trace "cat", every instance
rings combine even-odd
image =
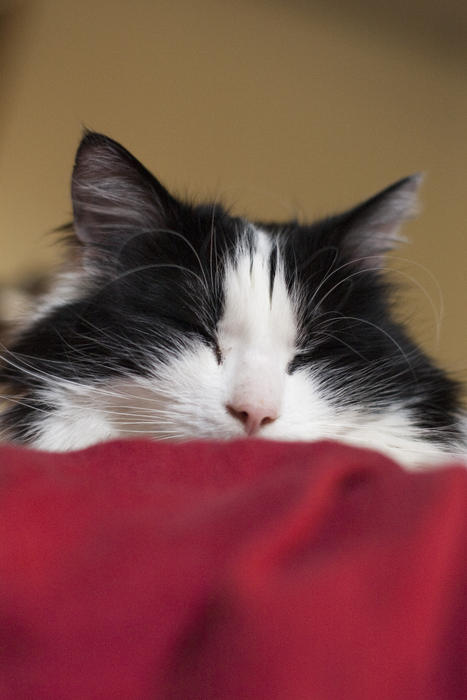
[[[398,241],[399,226],[415,212],[420,175],[406,177],[348,211],[309,224],[252,222],[232,215],[217,203],[195,204],[177,199],[121,145],[102,134],[86,131],[79,146],[72,176],[74,266],[61,274],[52,292],[44,299],[4,356],[1,378],[15,398],[0,418],[1,429],[11,442],[53,451],[66,451],[121,437],[145,437],[162,440],[261,438],[294,441],[333,439],[382,451],[409,467],[445,460],[451,455],[465,454],[466,436],[460,401],[460,386],[426,356],[391,315],[391,289],[385,274],[385,255]]]

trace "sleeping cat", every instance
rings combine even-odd
[[[255,223],[231,215],[218,204],[195,205],[175,198],[123,147],[101,134],[86,132],[78,150],[72,180],[75,267],[64,273],[4,357],[1,381],[8,384],[15,399],[1,417],[2,431],[12,442],[58,451],[81,448],[110,438],[144,436],[159,440],[262,438],[278,440],[310,440],[329,438],[379,449],[411,467],[465,452],[466,438],[460,406],[460,387],[425,356],[390,315],[389,287],[384,275],[384,255],[395,244],[401,223],[414,213],[419,176],[406,177],[351,210],[305,226],[297,223]]]

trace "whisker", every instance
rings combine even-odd
[[[355,258],[340,265],[336,268],[332,267],[336,259],[332,262],[329,268],[328,272],[323,279],[316,289],[310,300],[310,304],[313,304],[320,290],[332,277],[343,269],[350,266],[355,266],[356,263],[360,263],[369,260],[375,260],[375,256],[363,256],[365,257]],[[366,271],[380,271],[380,268],[376,266],[367,270],[363,268],[357,271],[355,274],[361,274]],[[323,303],[321,299],[320,304]]]
[[[316,307],[322,306],[323,302],[340,286],[353,278],[357,276],[365,273],[375,271],[377,271],[381,268],[376,267],[372,268],[364,268],[348,275],[343,279],[338,282],[320,298],[318,302],[316,302]],[[322,283],[315,292],[312,297],[310,303],[311,305],[316,297],[317,292],[322,285]],[[342,264],[341,268],[345,266]]]
[[[346,342],[341,338],[333,334],[329,333],[327,333],[323,334],[327,337],[331,337],[333,339],[337,342],[345,346],[349,349],[355,354],[360,357],[363,361],[367,362],[367,358],[366,358],[352,346]]]
[[[150,264],[138,266],[125,271],[116,276],[97,289],[98,294],[110,286],[133,274],[154,269],[175,269],[194,276],[200,284],[203,289],[204,287],[204,282],[197,273],[181,265],[173,263],[152,263]]]

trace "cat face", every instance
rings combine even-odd
[[[380,449],[408,464],[426,461],[459,448],[462,441],[457,385],[436,368],[390,317],[387,285],[383,273],[384,255],[397,239],[399,225],[414,212],[419,176],[407,177],[351,210],[310,225],[255,223],[233,217],[218,205],[194,205],[176,200],[139,162],[117,143],[99,134],[87,133],[79,147],[72,182],[74,230],[78,244],[78,267],[64,274],[5,358],[3,374],[20,398],[3,416],[3,427],[11,439],[51,450],[75,449],[116,437],[146,436],[161,440],[261,438],[280,440],[336,439]]]

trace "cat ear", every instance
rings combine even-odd
[[[371,257],[373,265],[382,266],[384,261],[384,255],[405,240],[398,233],[404,221],[414,216],[418,211],[418,200],[417,193],[424,175],[416,174],[400,180],[351,210],[337,217],[335,221],[341,242],[347,253],[355,260]]]
[[[78,148],[72,178],[72,194],[74,229],[77,236],[83,244],[109,244],[114,239],[121,241],[140,230],[153,230],[164,226],[170,212],[177,203],[174,199],[141,163],[119,144],[106,136],[93,132],[86,132]]]

